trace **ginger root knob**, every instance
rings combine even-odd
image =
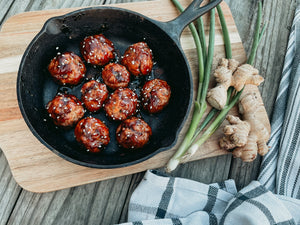
[[[221,59],[220,63],[214,73],[214,78],[215,76],[217,82],[217,86],[209,91],[207,95],[207,100],[211,106],[219,110],[223,109],[226,103],[227,95],[227,91],[230,86],[233,86],[237,91],[241,91],[244,86],[248,84],[252,84],[257,86],[264,81],[264,78],[258,74],[258,70],[252,66],[248,64],[244,64],[240,66],[238,66],[239,63],[233,59]]]
[[[248,122],[240,120],[240,118],[232,115],[229,115],[225,118],[228,120],[231,125],[226,125],[223,130],[225,135],[220,141],[220,147],[227,150],[232,148],[239,147],[246,145],[248,138],[248,137],[250,130],[250,125]]]
[[[263,104],[261,97],[254,92],[249,90],[248,85],[247,85],[244,90],[240,98],[239,103],[239,111],[242,115],[243,121],[238,118],[234,116],[227,116],[227,120],[229,121],[231,125],[225,126],[224,129],[224,137],[220,141],[220,147],[227,150],[230,149],[234,149],[232,153],[234,157],[239,158],[246,162],[250,162],[254,160],[257,156],[257,154],[264,155],[269,151],[269,147],[267,145],[267,141],[269,140],[271,131],[269,119]]]
[[[233,59],[228,59],[222,58],[220,61],[218,66],[214,73],[214,76],[217,82],[218,83],[216,87],[211,89],[208,93],[207,96],[207,100],[211,106],[219,110],[223,109],[226,103],[227,97],[227,91],[230,86],[231,86],[232,80],[231,82],[233,72],[237,69],[239,62]]]
[[[235,72],[234,73],[231,85],[232,86],[238,91],[241,91],[244,86],[248,84],[252,84],[256,86],[259,86],[264,80],[264,78],[258,74],[259,72],[258,70],[251,65],[247,64],[242,64],[244,65],[239,66]]]

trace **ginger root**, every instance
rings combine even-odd
[[[264,155],[269,151],[269,147],[266,144],[270,137],[271,128],[270,127],[270,123],[264,105],[260,96],[259,96],[248,87],[252,85],[247,85],[240,98],[239,103],[239,111],[243,118],[243,121],[235,117],[231,116],[227,117],[228,121],[232,124],[224,127],[225,136],[220,141],[220,147],[226,149],[231,149],[235,148],[232,153],[234,157],[239,158],[246,162],[250,162],[254,160],[257,156],[257,154]],[[245,142],[245,134],[247,139]]]
[[[242,90],[243,87],[248,84],[252,84],[257,86],[264,81],[263,77],[258,74],[258,70],[252,66],[248,64],[244,64],[240,66],[238,66],[239,63],[233,59],[226,59],[222,58],[217,68],[214,73],[214,78],[215,76],[217,82],[217,86],[213,88],[208,92],[207,96],[207,100],[211,106],[219,110],[223,109],[226,103],[227,95],[227,91],[230,86],[232,86],[238,91]]]
[[[220,141],[220,147],[227,150],[232,149],[236,147],[241,147],[247,144],[248,137],[250,130],[250,125],[247,121],[243,121],[238,117],[232,115],[228,115],[226,118],[231,125],[226,125],[223,130],[225,135]]]
[[[238,68],[239,62],[233,59],[228,59],[222,58],[220,61],[218,66],[214,73],[214,76],[217,82],[218,83],[216,87],[210,90],[207,94],[207,100],[211,106],[219,110],[223,109],[226,103],[227,97],[227,91],[230,86],[231,86],[232,80],[232,76],[233,72]]]

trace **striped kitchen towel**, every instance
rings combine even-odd
[[[295,198],[300,199],[300,123],[300,6],[298,6],[295,15],[290,34],[288,46],[281,80],[272,118],[272,131],[270,140],[268,144],[271,148],[269,153],[265,156],[261,165],[261,170],[258,179],[266,188],[277,194],[289,196]]]
[[[219,224],[242,225],[256,225],[279,224],[283,225],[296,224],[300,224],[300,200],[290,198],[276,195],[269,191],[257,181],[254,181],[239,192],[237,192],[234,180],[228,180],[224,182],[209,185],[186,179],[163,176],[156,171],[147,171],[143,179],[132,195],[129,203],[128,222],[121,225],[215,225]]]

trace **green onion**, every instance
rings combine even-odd
[[[242,92],[243,91],[238,92],[229,103],[229,101],[233,88],[231,87],[228,92],[229,92],[228,96],[227,97],[227,103],[224,108],[223,108],[215,119],[211,124],[205,131],[201,136],[188,150],[185,156],[183,157],[191,157],[207,139],[216,131],[223,122],[226,116],[230,110],[237,102]]]
[[[204,65],[206,63],[207,57],[207,49],[205,36],[205,32],[204,25],[202,17],[200,17],[197,21],[199,36],[200,36],[200,40],[202,49],[202,53],[204,61]]]
[[[259,1],[258,6],[257,20],[256,22],[254,39],[252,45],[251,53],[248,59],[247,63],[253,66],[254,60],[259,43],[260,39],[260,33],[261,35],[260,29],[262,18],[262,5],[261,1]]]
[[[206,97],[210,79],[210,75],[213,61],[214,50],[215,40],[215,11],[213,8],[210,12],[210,28],[209,39],[208,54],[205,67],[204,80],[204,81],[202,89],[200,101],[200,105],[206,105]]]
[[[214,117],[219,110],[218,110],[214,108],[208,113],[208,114],[205,118],[204,120],[196,131],[190,143],[191,144],[192,144],[201,132],[210,122]]]
[[[217,8],[218,13],[222,30],[225,48],[226,57],[227,59],[231,59],[232,57],[232,51],[230,38],[226,22],[222,9],[220,5],[218,5]],[[192,143],[200,133],[208,124],[214,117],[214,116],[220,111],[214,108],[209,112],[209,113],[198,129],[197,129],[193,138],[191,142]],[[228,90],[227,95],[228,96],[230,96],[230,90]]]
[[[267,26],[267,24],[264,24],[264,25],[260,33],[259,37],[259,41],[258,42],[260,43],[262,38]]]
[[[183,157],[191,143],[192,139],[201,120],[205,112],[207,107],[206,98],[207,91],[209,83],[214,50],[215,28],[215,19],[214,8],[211,12],[210,35],[209,39],[209,43],[208,54],[206,62],[205,69],[204,70],[203,57],[203,53],[200,39],[195,27],[192,23],[190,27],[196,45],[199,62],[199,79],[198,90],[196,100],[194,104],[194,110],[192,120],[190,126],[184,139],[177,151],[170,160],[167,166],[166,171],[170,172],[176,168],[180,162],[180,159]],[[183,8],[177,0],[172,0],[176,7],[182,12]],[[205,41],[205,36],[201,38]]]
[[[220,5],[219,5],[216,7],[218,12],[220,22],[222,29],[224,42],[225,46],[226,58],[228,59],[232,59],[232,51],[230,38],[226,22],[222,9]]]

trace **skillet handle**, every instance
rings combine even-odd
[[[222,0],[215,0],[211,1],[207,4],[204,6],[200,7],[200,4],[204,1],[202,0],[194,0],[177,18],[166,23],[166,28],[170,33],[174,35],[174,37],[178,39],[178,41],[179,41],[181,33],[182,33],[183,29],[187,26],[192,22],[218,5]]]

